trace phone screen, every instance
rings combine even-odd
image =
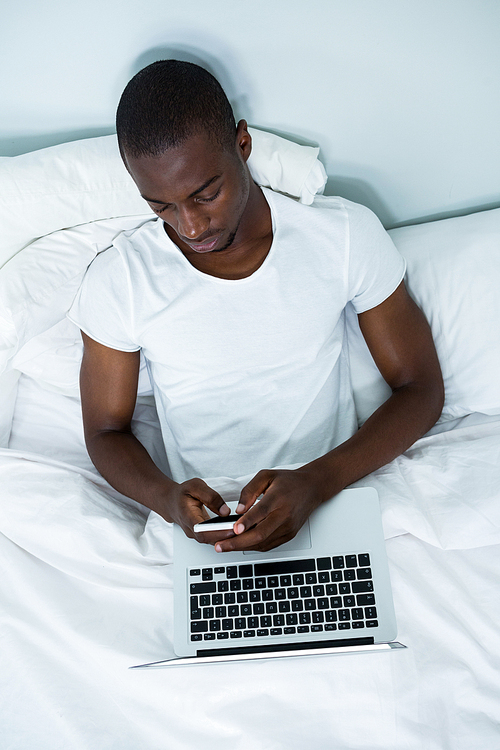
[[[215,531],[232,530],[235,522],[242,516],[239,514],[234,514],[227,516],[216,516],[199,523],[194,526],[194,533],[202,532]]]

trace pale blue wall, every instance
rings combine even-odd
[[[327,190],[362,202],[374,209],[387,226],[419,218],[500,204],[500,150],[499,143],[500,101],[500,0],[192,0],[145,3],[135,0],[26,0],[22,3],[2,2],[0,12],[0,154],[13,155],[67,140],[112,132],[116,103],[125,84],[136,70],[159,56],[190,56],[210,64],[225,86],[240,116],[245,116],[251,124],[319,142],[330,179]]]

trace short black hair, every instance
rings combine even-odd
[[[127,85],[121,97],[117,110],[116,123],[117,134],[121,155],[128,154],[134,157],[159,156],[169,148],[180,146],[188,137],[200,132],[207,132],[224,150],[234,146],[236,134],[236,125],[232,108],[222,87],[212,74],[196,64],[175,60],[161,60],[147,66],[136,74]]]

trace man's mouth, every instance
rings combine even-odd
[[[208,238],[208,239],[201,243],[186,242],[192,250],[196,252],[201,253],[209,252],[213,250],[217,244],[219,240],[219,236]]]

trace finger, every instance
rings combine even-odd
[[[230,538],[235,536],[233,530],[220,530],[216,531],[202,532],[194,533],[194,538],[199,542],[207,544],[214,545],[219,542]]]
[[[216,552],[227,552],[248,550],[267,551],[276,547],[292,538],[296,534],[288,531],[284,532],[282,526],[272,518],[268,517],[258,525],[244,533],[234,537],[232,539],[216,543],[215,548]]]
[[[263,494],[267,490],[271,483],[274,475],[270,470],[260,470],[241,491],[239,503],[236,509],[236,513],[245,513],[249,508],[253,506],[259,496]]]
[[[195,478],[181,484],[182,489],[185,493],[198,500],[211,510],[218,515],[224,516],[228,515],[232,512],[219,493],[218,493],[206,484],[202,479]]]

